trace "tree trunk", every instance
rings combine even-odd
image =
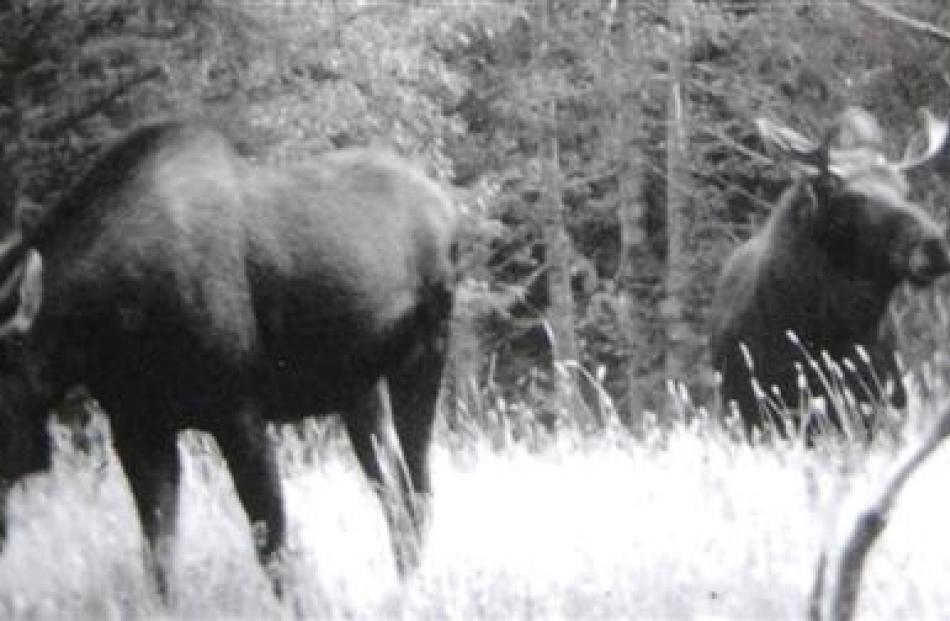
[[[546,318],[550,328],[555,361],[577,360],[577,350],[574,329],[574,304],[570,282],[570,265],[571,247],[564,220],[556,130],[556,102],[552,100],[547,104],[550,135],[543,137],[540,151],[542,184],[541,206],[543,210],[543,236],[546,248],[547,280],[549,303]]]
[[[680,381],[684,377],[688,340],[687,336],[691,331],[685,316],[685,295],[688,282],[689,266],[686,242],[688,231],[689,182],[687,166],[688,116],[684,56],[689,47],[689,28],[686,16],[682,14],[682,1],[670,0],[669,5],[669,21],[674,41],[669,61],[669,87],[667,121],[667,160],[666,164],[667,184],[667,261],[665,279],[665,295],[660,309],[665,325],[666,347],[664,368],[667,380]]]
[[[578,405],[573,398],[578,377],[563,363],[572,363],[578,360],[576,337],[574,330],[574,304],[570,280],[571,243],[566,230],[562,197],[562,182],[559,161],[557,103],[557,93],[548,91],[539,130],[538,156],[540,161],[540,207],[542,214],[542,234],[545,246],[546,270],[549,303],[545,315],[552,351],[552,357],[559,405],[574,414],[574,406]],[[540,31],[541,40],[537,50],[543,71],[548,60],[547,41],[555,30],[555,0],[549,0],[540,8],[543,12]],[[567,376],[560,372],[567,370]]]
[[[646,340],[648,327],[642,320],[642,296],[638,296],[638,266],[645,264],[647,234],[644,226],[646,209],[642,199],[642,173],[638,145],[642,141],[641,110],[625,102],[627,93],[637,93],[643,88],[642,59],[639,39],[627,36],[621,49],[608,48],[614,59],[608,64],[612,69],[613,94],[616,114],[608,134],[614,137],[610,156],[613,161],[619,163],[617,215],[620,235],[620,244],[616,277],[618,327],[623,340],[627,343],[628,357],[625,368],[624,406],[621,414],[626,425],[636,434],[644,432],[643,413],[646,403],[644,396],[647,391],[642,378],[641,365],[644,358],[642,344]],[[631,29],[637,22],[628,5],[623,18]]]

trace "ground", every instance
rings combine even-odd
[[[490,448],[487,442],[454,449],[441,440],[434,450],[435,518],[422,570],[403,586],[396,580],[382,516],[344,441],[327,429],[321,442],[282,439],[282,463],[290,517],[291,548],[286,566],[294,604],[276,602],[253,556],[249,531],[220,458],[203,436],[187,434],[180,445],[185,465],[176,573],[177,601],[171,609],[162,608],[147,589],[138,554],[141,539],[127,487],[110,452],[88,457],[60,447],[52,474],[31,479],[13,494],[11,540],[0,562],[0,615],[4,618],[287,618],[292,617],[366,619],[564,619],[803,618],[819,546],[833,537],[838,516],[847,515],[893,460],[892,448],[805,451],[797,447],[751,448],[684,427],[652,448],[622,435],[582,441],[572,437],[532,451],[516,443]],[[950,544],[944,534],[950,511],[944,475],[950,465],[950,450],[943,450],[915,477],[870,559],[861,594],[859,619],[940,619],[950,617]]]

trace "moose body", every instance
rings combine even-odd
[[[785,192],[762,229],[734,251],[723,268],[713,304],[711,339],[713,364],[721,374],[722,399],[736,403],[749,433],[769,421],[785,432],[779,409],[801,407],[806,396],[823,396],[832,422],[840,426],[840,396],[847,393],[858,403],[879,403],[886,400],[901,408],[907,400],[895,355],[894,328],[886,310],[896,286],[906,281],[923,287],[950,269],[950,252],[944,233],[930,215],[907,198],[909,188],[901,167],[885,161],[879,151],[838,153],[831,161],[825,144],[818,171],[800,175]],[[931,127],[931,151],[937,151],[945,138],[945,125]]]
[[[379,492],[391,531],[397,565],[402,572],[414,568],[425,527],[430,486],[427,456],[443,365],[455,278],[453,257],[456,221],[452,205],[437,185],[394,156],[365,150],[346,150],[325,155],[305,165],[281,170],[244,160],[224,135],[201,124],[168,122],[142,127],[107,152],[77,186],[50,212],[34,233],[8,243],[0,270],[10,274],[2,290],[17,300],[6,338],[0,345],[0,475],[4,484],[48,465],[47,414],[71,386],[84,384],[109,416],[115,449],[130,483],[161,591],[167,589],[165,578],[175,521],[179,473],[176,434],[187,427],[208,431],[220,447],[250,521],[267,527],[257,544],[262,563],[270,561],[284,541],[284,511],[274,452],[265,430],[266,421],[293,421],[312,414],[339,413],[364,471]]]

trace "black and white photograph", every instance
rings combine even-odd
[[[20,620],[635,621],[722,620],[950,620],[950,289],[950,3],[933,0],[0,0],[0,619]]]

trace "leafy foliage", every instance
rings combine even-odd
[[[16,0],[0,6],[0,139],[4,145],[0,168],[5,185],[2,189],[3,215],[8,219],[17,209],[37,210],[55,200],[105,143],[145,117],[162,114],[206,112],[216,100],[246,84],[244,68],[253,48],[248,45],[254,26],[239,13],[206,2],[140,2],[118,0],[78,3],[61,0]],[[228,79],[241,72],[241,84]],[[223,49],[217,44],[228,40]]]
[[[757,3],[710,0],[681,2],[643,1],[402,2],[219,3],[208,0],[130,1],[13,0],[0,6],[0,197],[6,220],[22,205],[25,218],[56,199],[105,143],[130,126],[155,115],[205,115],[230,129],[257,158],[291,160],[347,144],[385,144],[420,161],[436,176],[451,183],[469,218],[456,364],[477,392],[508,402],[545,402],[550,387],[560,381],[545,318],[553,301],[547,217],[541,198],[551,189],[543,144],[555,139],[557,182],[570,258],[572,308],[553,309],[574,317],[579,361],[595,384],[601,383],[624,420],[640,408],[667,409],[667,379],[684,380],[704,396],[714,387],[705,365],[705,314],[723,257],[762,222],[789,174],[763,154],[752,120],[765,114],[818,137],[846,105],[864,105],[880,117],[894,144],[905,145],[919,105],[946,113],[950,99],[945,73],[950,47],[853,4],[833,0]],[[909,359],[920,359],[932,345],[913,336],[928,312],[918,303],[899,305]],[[950,12],[940,0],[900,2],[900,11],[938,27],[950,27]],[[672,118],[683,124],[688,145],[684,177],[669,177],[668,141]],[[683,248],[670,246],[670,192],[675,190],[686,199]],[[674,116],[670,86],[673,57],[683,63],[683,116]],[[924,204],[937,204],[945,181],[938,170],[917,183]],[[666,378],[671,354],[690,377]],[[670,269],[682,271],[684,289],[669,290]]]

